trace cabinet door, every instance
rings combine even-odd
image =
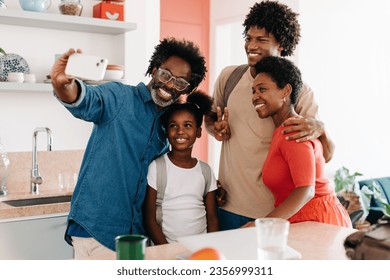
[[[66,243],[64,239],[64,235],[66,227],[67,214],[62,216],[49,217],[24,220],[20,220],[8,222],[0,222],[0,259],[7,260],[53,260],[72,259],[74,255],[73,252],[73,247]]]

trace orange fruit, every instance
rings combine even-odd
[[[209,248],[204,248],[197,251],[192,254],[189,258],[189,260],[224,260],[225,258],[221,252],[214,248],[208,247]]]

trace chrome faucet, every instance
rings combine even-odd
[[[34,194],[39,194],[39,184],[42,184],[43,180],[39,173],[37,158],[37,134],[40,132],[46,132],[47,136],[47,151],[51,151],[52,147],[53,137],[52,139],[52,134],[50,129],[46,127],[36,127],[33,133],[32,142],[32,160],[31,181],[31,193]]]

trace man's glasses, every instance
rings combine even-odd
[[[183,91],[191,84],[182,78],[177,78],[172,75],[168,70],[161,68],[160,67],[157,71],[157,77],[161,82],[165,84],[169,82],[173,79],[173,84],[175,89],[179,91]]]

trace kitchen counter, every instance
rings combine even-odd
[[[5,196],[0,196],[0,223],[10,219],[22,219],[34,216],[49,215],[61,213],[68,213],[70,209],[70,204],[69,199],[60,201],[67,201],[47,204],[39,204],[27,206],[10,206],[3,201],[34,199],[39,199],[49,197],[69,197],[73,194],[74,186],[84,153],[84,150],[68,150],[64,151],[39,151],[37,157],[40,175],[43,179],[43,183],[39,187],[39,195],[30,193],[31,185],[31,174],[32,152],[9,152],[8,155],[11,163],[8,181],[8,194]],[[59,173],[64,177],[62,188],[60,188],[59,179]]]
[[[303,222],[303,223],[290,224],[290,229],[288,245],[300,253],[301,253],[303,260],[347,260],[343,243],[347,236],[356,231],[355,229],[347,228],[316,222]],[[181,256],[188,256],[191,252],[180,243],[174,243],[170,244],[156,246],[147,247],[146,252],[146,260],[174,260]],[[112,260],[116,259],[115,252],[111,252],[106,254],[92,258],[93,259]]]

